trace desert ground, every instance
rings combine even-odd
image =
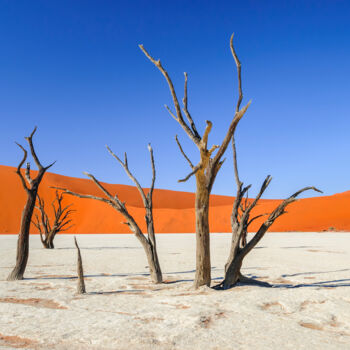
[[[61,234],[56,237],[56,250],[43,249],[38,235],[31,235],[29,263],[23,281],[5,282],[6,277],[15,261],[16,235],[0,235],[0,349],[24,348],[36,349],[217,349],[350,349],[350,235],[345,233],[271,233],[266,235],[262,241],[246,259],[243,270],[247,276],[269,282],[273,287],[240,286],[221,292],[204,286],[195,291],[192,287],[195,263],[195,236],[191,234],[162,234],[157,236],[159,255],[166,283],[155,285],[150,283],[144,252],[136,238],[131,235],[96,234],[76,235],[81,247],[86,279],[87,295],[76,295],[76,252],[73,242],[73,236]],[[211,234],[212,256],[212,286],[220,282],[229,247],[230,234]]]

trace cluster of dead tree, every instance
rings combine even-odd
[[[223,281],[214,287],[218,289],[227,289],[239,283],[259,283],[242,275],[241,268],[244,259],[259,242],[277,218],[284,214],[287,206],[295,201],[298,195],[307,190],[320,191],[314,187],[306,187],[298,191],[280,203],[273,212],[251,217],[252,213],[271,181],[271,176],[267,176],[263,183],[257,196],[253,199],[248,199],[248,190],[251,185],[245,186],[240,179],[238,171],[235,137],[235,133],[237,126],[249,108],[250,100],[245,106],[241,107],[243,98],[241,72],[241,64],[233,47],[233,34],[230,40],[230,48],[237,69],[238,91],[238,97],[232,119],[222,140],[221,144],[208,146],[209,136],[213,125],[211,121],[206,121],[206,126],[204,132],[200,134],[188,108],[188,95],[187,91],[188,75],[184,72],[184,95],[181,106],[172,81],[160,60],[155,60],[141,44],[139,47],[147,58],[160,72],[164,77],[168,85],[173,102],[175,111],[166,106],[169,113],[182,128],[198,149],[200,160],[195,166],[185,152],[177,136],[175,138],[180,151],[191,168],[188,175],[178,181],[183,182],[195,177],[196,182],[195,205],[196,249],[196,269],[194,285],[197,288],[203,285],[211,286],[210,234],[209,227],[209,199],[216,177],[224,162],[223,156],[231,142],[233,154],[234,175],[237,188],[231,216],[232,235],[230,252],[225,268],[225,275]],[[57,207],[54,206],[54,221],[51,225],[49,218],[46,213],[44,201],[37,194],[39,185],[44,174],[53,164],[43,167],[36,156],[32,141],[35,129],[27,139],[33,158],[39,169],[38,175],[34,180],[30,176],[30,167],[28,162],[24,177],[21,170],[27,156],[27,151],[19,144],[24,153],[24,158],[18,166],[17,172],[28,195],[22,218],[18,240],[16,266],[9,276],[8,280],[22,279],[28,257],[29,241],[29,231],[36,200],[40,215],[36,215],[34,223],[39,230],[42,242],[48,248],[53,248],[53,239],[58,232],[68,228],[71,222],[69,216],[72,211],[69,206],[62,206],[61,202],[64,194],[72,195],[81,198],[101,201],[111,206],[125,218],[125,223],[140,242],[146,254],[151,278],[154,283],[162,283],[162,274],[157,252],[153,215],[153,193],[156,176],[155,164],[152,147],[148,145],[152,172],[152,182],[147,194],[130,170],[126,153],[123,161],[107,146],[108,151],[119,163],[136,186],[143,202],[147,232],[142,232],[141,228],[127,208],[126,204],[120,200],[117,194],[110,193],[104,185],[91,174],[85,173],[95,184],[101,192],[101,197],[77,193],[65,188],[56,188],[56,197]],[[262,216],[267,216],[255,234],[248,241],[248,230],[251,223]],[[78,251],[78,270],[81,281],[83,276],[80,250],[75,240]],[[80,284],[81,292],[85,291],[85,286]]]

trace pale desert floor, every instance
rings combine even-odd
[[[183,350],[206,349],[350,349],[350,233],[272,233],[266,235],[262,242],[247,258],[243,270],[246,275],[270,282],[274,287],[239,286],[227,291],[218,291],[205,287],[196,290],[192,289],[195,261],[195,237],[191,234],[158,235],[158,249],[166,284],[152,285],[149,280],[144,253],[135,237],[130,235],[77,235],[81,247],[86,279],[87,294],[82,296],[76,295],[76,255],[72,235],[61,235],[56,237],[56,250],[43,249],[37,235],[31,236],[31,246],[28,267],[23,281],[9,282],[4,281],[15,261],[16,235],[0,235],[0,349],[26,348],[31,349],[179,349]],[[228,254],[230,234],[213,234],[211,242],[213,286],[223,278],[223,267]]]

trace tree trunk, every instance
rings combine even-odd
[[[162,283],[163,279],[162,278],[162,274],[156,248],[156,241],[155,237],[154,228],[152,208],[152,204],[148,202],[148,207],[146,207],[146,220],[148,236],[148,247],[146,250],[147,257],[149,265],[150,273],[153,283]]]
[[[48,243],[48,247],[46,248],[50,249],[54,249],[53,237]]]
[[[54,249],[54,243],[53,243],[56,233],[57,232],[50,232],[47,236],[46,242],[47,246],[46,248],[49,249]]]
[[[151,278],[153,283],[162,283],[162,274],[158,258],[156,251],[152,245],[148,243],[147,247],[145,250],[147,257],[150,273]]]
[[[225,277],[223,282],[222,283],[223,289],[227,289],[230,288],[238,282],[240,278],[241,274],[240,272],[242,264],[242,259],[238,258],[236,254],[234,257],[232,257],[230,261],[226,264],[225,269]]]
[[[45,240],[43,243],[44,248],[47,249],[54,249],[54,245],[52,241],[50,240]]]
[[[29,249],[29,236],[32,214],[33,214],[36,198],[37,192],[37,188],[32,190],[28,191],[27,201],[23,210],[22,214],[20,232],[18,236],[17,247],[16,264],[12,271],[9,275],[7,279],[8,281],[19,280],[23,280],[23,275],[25,271],[28,259]]]
[[[211,273],[210,250],[209,221],[209,192],[206,183],[206,178],[203,172],[198,172],[196,175],[197,188],[195,200],[196,220],[196,271],[194,284],[195,288],[205,285],[210,286],[211,282]]]
[[[75,245],[77,249],[77,272],[78,276],[77,293],[80,294],[85,294],[86,292],[85,284],[84,281],[84,277],[82,260],[80,250],[75,236],[74,238]]]

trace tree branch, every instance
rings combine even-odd
[[[178,137],[176,134],[175,139],[180,150],[180,151],[189,164],[192,169],[194,168],[194,166],[190,159],[188,157],[183,150],[183,149],[178,139]]]
[[[148,206],[151,206],[152,204],[152,199],[155,182],[156,177],[156,173],[154,161],[153,150],[150,143],[148,145],[148,149],[150,153],[150,157],[152,170],[152,179],[151,186],[148,193],[147,198],[148,196]]]
[[[235,51],[233,43],[234,33],[231,35],[230,42],[230,46],[231,52],[236,64],[238,77],[238,82],[239,96],[236,108],[236,113],[238,112],[243,98],[242,88],[241,73],[241,64],[239,60]]]
[[[185,177],[186,178],[180,179],[178,180],[179,184],[181,182],[186,182],[189,178],[197,173],[197,172],[201,167],[201,163],[200,163],[194,167],[192,172]]]
[[[186,72],[184,72],[185,81],[184,84],[184,94],[183,103],[184,107],[183,110],[195,136],[199,139],[201,139],[201,137],[198,132],[191,116],[188,110],[187,90],[187,86],[188,76]]]
[[[52,186],[49,188],[52,188],[63,191],[64,194],[67,194],[75,196],[81,198],[89,199],[93,199],[101,201],[106,203],[114,207],[115,205],[111,200],[101,197],[99,197],[91,195],[85,195],[70,191],[70,190],[65,188]]]
[[[109,152],[120,164],[122,166],[129,177],[135,184],[140,194],[143,201],[144,206],[147,207],[148,203],[146,196],[140,184],[133,174],[130,171],[128,167],[127,155],[125,152],[125,160],[123,163],[121,160],[116,154],[114,154],[112,150],[107,146],[106,147]]]
[[[91,179],[97,186],[109,199],[113,201],[114,199],[114,198],[109,192],[93,175],[86,172],[82,172]]]
[[[234,134],[232,137],[232,141],[233,159],[234,171],[236,183],[237,184],[237,188],[239,188],[244,184],[240,181],[239,176],[238,170],[237,155],[235,141]]]
[[[27,158],[27,152],[25,148],[23,146],[16,142],[17,145],[21,148],[24,153],[23,158],[19,164],[16,170],[16,174],[19,176],[23,186],[27,193],[29,192],[29,189],[23,176],[21,172],[21,168],[26,160]]]
[[[304,192],[309,190],[313,190],[317,192],[322,193],[323,192],[313,186],[311,187],[306,187],[296,192],[277,206],[277,208],[270,214],[268,218],[261,226],[258,231],[245,247],[241,250],[240,254],[242,259],[251,251],[262,238],[270,227],[275,221],[278,217],[285,213],[285,208],[290,204],[295,201],[297,196]]]
[[[247,105],[242,108],[239,112],[235,113],[235,115],[229,127],[225,137],[221,144],[221,145],[213,161],[213,167],[217,164],[225,152],[229,143],[230,142],[232,137],[239,122],[249,107],[251,103],[251,101],[249,101]]]
[[[202,147],[206,150],[207,148],[207,146],[209,134],[211,130],[212,126],[212,122],[207,120],[206,121],[207,127],[206,125],[205,131],[202,138],[201,143],[200,143]]]
[[[32,186],[33,182],[32,178],[31,180],[30,171],[30,162],[27,162],[25,172],[25,176],[29,184]]]
[[[37,156],[33,145],[32,138],[34,135],[37,129],[37,127],[36,126],[32,132],[29,137],[25,137],[25,138],[28,142],[32,156],[39,170],[43,170],[44,169]]]
[[[235,62],[237,70],[238,81],[239,95],[234,117],[230,125],[226,135],[214,159],[213,163],[212,168],[215,168],[223,155],[224,154],[231,139],[239,122],[246,112],[252,102],[250,100],[247,105],[240,109],[240,107],[243,97],[242,89],[241,74],[241,64],[238,58],[234,48],[233,41],[234,34],[233,33],[230,39],[230,44],[231,52]]]
[[[194,133],[186,123],[183,118],[181,111],[180,105],[171,79],[170,78],[167,72],[162,66],[160,60],[155,60],[147,51],[143,46],[144,45],[139,45],[139,47],[148,59],[155,65],[165,78],[168,84],[172,97],[176,112],[177,118],[175,118],[177,121],[196,145],[199,147],[200,139],[197,135],[194,134]]]

